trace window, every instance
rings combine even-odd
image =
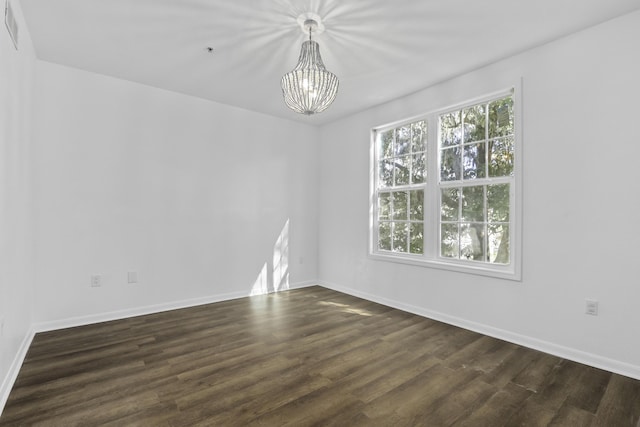
[[[426,121],[419,121],[408,125],[388,130],[380,134],[378,150],[380,154],[379,169],[379,190],[377,195],[378,203],[378,249],[383,250],[404,253],[423,254],[424,206],[424,185],[426,173]]]
[[[517,241],[519,237],[518,196],[517,140],[513,90],[458,107],[429,114],[416,120],[373,130],[372,220],[371,251],[373,256],[395,261],[428,264],[433,266],[515,279],[519,279],[519,257]]]

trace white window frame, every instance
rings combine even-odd
[[[517,281],[521,281],[522,249],[522,126],[521,83],[490,93],[404,120],[371,129],[370,154],[370,226],[368,254],[371,259],[442,269]],[[423,254],[400,253],[378,250],[378,225],[377,221],[378,209],[377,202],[378,168],[376,150],[378,134],[420,120],[427,120],[427,177],[423,187],[425,192],[424,201],[424,231]],[[484,178],[481,184],[470,181],[440,182],[439,123],[439,116],[446,113],[511,95],[513,99],[514,131],[514,170],[513,177]],[[504,183],[510,182],[510,264],[501,264],[449,258],[440,256],[440,184],[458,187]]]

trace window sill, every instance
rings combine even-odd
[[[469,262],[454,260],[447,260],[442,258],[436,259],[426,259],[421,256],[407,255],[409,254],[398,255],[377,252],[373,253],[369,253],[369,258],[373,260],[383,261],[445,270],[463,273],[490,277],[521,282],[521,273],[514,269],[513,265],[504,266],[492,265],[493,266],[486,265],[472,264]]]

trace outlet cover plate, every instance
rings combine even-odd
[[[92,275],[91,278],[91,287],[100,287],[102,284],[102,279],[101,275]]]
[[[127,280],[129,284],[133,284],[138,283],[138,275],[137,271],[129,271],[127,274]]]
[[[596,300],[586,300],[585,314],[595,316],[599,315],[598,314],[598,301]]]

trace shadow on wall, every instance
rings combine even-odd
[[[289,289],[289,219],[287,219],[274,245],[272,263],[265,262],[250,292],[250,296],[267,294],[267,293],[283,291]]]

